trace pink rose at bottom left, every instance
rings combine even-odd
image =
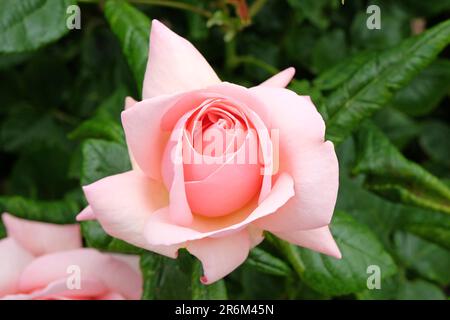
[[[79,225],[59,225],[26,220],[4,213],[2,219],[7,231],[7,237],[0,240],[0,299],[73,299],[94,300],[139,299],[142,292],[142,279],[139,269],[139,258],[135,256],[103,253],[91,248],[83,248]]]

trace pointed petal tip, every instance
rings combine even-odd
[[[95,215],[90,206],[88,206],[82,210],[76,217],[76,221],[80,222],[82,221],[95,220]]]
[[[129,96],[128,95],[125,99],[125,107],[124,109],[126,110],[130,108],[135,104],[138,102],[135,99]]]
[[[294,67],[289,67],[285,69],[276,74],[259,85],[261,86],[270,87],[274,87],[283,88],[287,86],[293,78],[295,74],[296,71]]]

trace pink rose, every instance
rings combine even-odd
[[[324,140],[325,123],[308,96],[301,96],[284,88],[294,76],[294,68],[288,68],[256,87],[248,88],[221,81],[200,53],[185,39],[177,35],[156,20],[152,21],[149,55],[143,88],[143,100],[138,103],[127,97],[126,109],[122,114],[122,121],[133,166],[131,171],[108,177],[84,187],[89,206],[79,215],[78,220],[97,219],[107,233],[130,243],[167,256],[176,258],[178,248],[185,248],[202,262],[204,273],[201,282],[208,284],[222,278],[244,262],[250,250],[263,240],[263,231],[266,230],[289,242],[340,258],[340,254],[328,227],[333,213],[338,187],[338,164],[333,144]]]
[[[57,225],[20,219],[4,212],[2,218],[7,230],[8,237],[0,240],[0,299],[139,299],[142,291],[142,280],[139,269],[139,260],[137,256],[103,254],[93,249],[82,248],[82,243],[79,225]]]

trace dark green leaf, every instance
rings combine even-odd
[[[192,257],[186,252],[180,250],[178,259],[172,259],[156,254],[149,252],[147,252],[141,255],[141,269],[144,280],[144,289],[142,299],[146,300],[163,299],[173,300],[174,299],[191,299],[192,295],[191,283],[192,261]]]
[[[394,3],[388,2],[379,3],[375,2],[380,8],[381,14],[381,29],[369,29],[366,24],[369,16],[365,11],[366,10],[358,12],[353,20],[350,31],[352,44],[357,47],[360,48],[372,50],[380,50],[388,48],[399,43],[410,34],[409,20],[409,16]],[[369,4],[374,4],[373,1]]]
[[[84,122],[68,135],[70,139],[74,139],[81,140],[91,138],[108,140],[124,144],[124,135],[122,127],[116,122],[112,120],[100,117],[92,117]]]
[[[412,119],[402,112],[392,108],[384,108],[375,113],[373,120],[374,122],[399,149],[401,149],[410,143],[412,139],[416,137],[420,133],[421,129],[420,125]]]
[[[364,190],[357,182],[341,176],[339,192],[336,208],[339,210],[343,210],[351,215],[360,222],[370,226],[372,231],[374,231],[383,242],[386,247],[390,247],[390,237],[396,229],[408,231],[448,249],[450,249],[450,216],[447,214],[425,210],[420,208],[397,204],[385,200],[368,191]]]
[[[329,90],[334,89],[341,85],[350,78],[354,74],[364,65],[371,60],[376,56],[375,52],[369,51],[371,52],[362,52],[349,57],[345,59],[341,62],[337,64],[333,67],[320,74],[314,81],[315,86],[322,90]]]
[[[261,249],[257,247],[250,251],[249,256],[245,263],[261,272],[277,276],[289,277],[293,275],[291,268],[284,261]]]
[[[43,147],[57,147],[63,149],[67,148],[64,129],[55,121],[55,117],[49,113],[43,113],[37,109],[27,105],[17,105],[11,107],[12,111],[0,128],[0,145],[2,150],[9,151],[28,150],[37,149]]]
[[[331,225],[331,229],[336,242],[340,249],[342,254],[342,259],[340,260],[330,257],[305,249],[300,249],[300,255],[305,267],[305,269],[302,275],[302,280],[315,290],[321,293],[329,295],[343,295],[357,292],[366,288],[368,275],[367,268],[372,265],[380,266],[382,279],[391,276],[396,272],[397,268],[389,254],[384,250],[383,246],[368,227],[359,223],[350,216],[341,212],[336,212]]]
[[[419,116],[427,114],[434,110],[438,106],[440,101],[446,96],[450,87],[450,61],[448,60],[438,59],[431,64],[417,75],[410,83],[395,95],[390,105],[412,116]]]
[[[142,87],[148,54],[150,26],[150,21],[147,16],[129,4],[124,1],[118,0],[108,0],[105,4],[104,10],[106,19],[110,25],[112,30],[116,35],[121,43],[122,49],[128,61],[128,63],[134,75],[138,88]]]
[[[128,154],[127,147],[119,143],[93,139],[90,139],[83,143],[82,152],[83,158],[81,184],[86,185],[98,180],[104,177],[127,171],[131,169],[130,161]]]
[[[411,234],[403,232],[396,232],[394,238],[397,256],[399,257],[406,268],[411,268],[427,279],[438,283],[442,285],[448,285],[450,282],[450,252],[436,245]]]
[[[442,300],[446,298],[440,288],[431,283],[419,279],[417,280],[410,281],[400,276],[387,278],[387,280],[382,282],[380,289],[366,290],[357,294],[359,299],[370,300]]]
[[[347,48],[345,34],[343,30],[339,29],[336,29],[326,33],[320,38],[316,41],[312,53],[312,63],[313,69],[316,73],[320,73],[332,67],[346,57],[347,53]]]
[[[431,283],[421,280],[417,280],[413,281],[408,281],[403,284],[400,288],[397,297],[398,300],[445,300],[445,296],[441,289],[437,286]]]
[[[370,175],[368,182],[370,188],[379,193],[405,202],[443,212],[450,213],[450,188],[430,173],[417,164],[405,158],[398,150],[384,135],[378,128],[370,123],[365,123],[358,132],[357,137],[358,155],[354,173],[365,173]]]
[[[0,43],[0,52],[10,53],[34,50],[46,44],[57,40],[69,31],[66,25],[66,20],[69,16],[65,14],[68,6],[76,2],[72,0],[23,0],[19,1],[13,0],[2,0],[0,3],[0,37],[2,40]]]
[[[388,103],[396,92],[406,85],[409,81],[432,61],[436,56],[450,41],[450,19],[428,30],[419,36],[405,40],[400,45],[382,53],[371,60],[353,74],[351,78],[329,96],[327,100],[327,105],[330,116],[327,122],[327,138],[336,143],[340,143],[346,137],[359,125],[361,121],[368,117]]]
[[[446,166],[450,168],[450,126],[444,122],[438,121],[434,121],[430,122],[427,122],[423,127],[419,140],[420,145],[422,148],[431,159]]]
[[[121,113],[124,108],[126,92],[125,88],[121,87],[104,101],[101,104],[96,110],[93,116],[83,122],[73,131],[69,134],[69,138],[72,139],[82,140],[87,138],[102,139],[108,140],[124,144],[124,133],[122,128],[119,123]]]
[[[81,207],[79,201],[68,197],[64,200],[46,201],[29,199],[19,196],[0,196],[0,212],[7,212],[20,218],[61,224],[75,223],[75,217],[79,212]]]
[[[227,299],[227,293],[225,284],[224,280],[220,280],[214,283],[209,285],[205,285],[200,282],[200,278],[203,276],[203,272],[202,267],[200,261],[196,261],[193,266],[192,279],[192,300],[222,300]]]

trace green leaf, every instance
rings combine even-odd
[[[230,299],[260,299],[264,300],[271,299],[284,299],[288,298],[287,285],[289,283],[293,286],[298,285],[294,280],[284,277],[282,278],[258,271],[258,270],[246,264],[244,264],[229,275],[226,282]]]
[[[402,112],[392,108],[387,107],[380,110],[373,116],[373,121],[399,149],[401,149],[406,146],[410,143],[412,139],[419,135],[421,128],[419,124],[408,116]]]
[[[223,280],[218,281],[210,285],[204,285],[199,281],[203,273],[201,263],[192,256],[185,250],[180,250],[177,259],[172,259],[147,251],[142,254],[140,263],[144,281],[144,289],[142,299],[148,300],[161,299],[197,299],[227,299],[227,291]]]
[[[80,202],[68,196],[62,200],[48,201],[29,199],[19,196],[0,196],[0,212],[7,212],[20,218],[31,220],[34,220],[59,224],[75,223],[75,217],[80,211]]]
[[[82,140],[90,138],[108,140],[124,144],[125,142],[123,130],[119,123],[121,113],[124,108],[124,103],[127,92],[124,87],[121,87],[111,95],[104,101],[101,104],[96,110],[93,116],[83,122],[74,130],[69,135],[70,139]]]
[[[403,277],[399,276],[395,276],[387,279],[381,283],[381,288],[379,289],[368,290],[368,289],[357,294],[358,299],[367,300],[442,300],[446,298],[440,288],[433,284],[423,280],[418,279],[413,281],[407,280]]]
[[[446,300],[445,296],[441,289],[435,285],[426,281],[420,280],[413,281],[408,281],[403,284],[400,288],[397,297],[398,300]]]
[[[438,59],[424,69],[405,87],[399,91],[397,93],[389,104],[390,105],[407,114],[413,116],[421,116],[429,113],[435,109],[447,94],[450,86],[450,61],[448,60]]]
[[[142,87],[148,54],[150,27],[150,21],[147,16],[129,4],[124,1],[118,0],[110,0],[105,3],[104,11],[105,16],[113,31],[118,38],[129,65],[133,73],[140,92]]]
[[[222,300],[227,299],[227,292],[224,280],[220,280],[214,283],[209,285],[205,285],[200,282],[200,278],[203,276],[203,272],[202,267],[200,261],[196,261],[193,266],[192,279],[192,300]]]
[[[93,117],[85,121],[73,131],[69,135],[70,139],[82,140],[90,138],[98,139],[102,139],[116,142],[124,144],[124,133],[122,127],[113,120],[100,117],[96,116],[98,117]]]
[[[391,247],[390,238],[395,230],[404,230],[412,233],[448,249],[450,249],[450,216],[446,214],[390,202],[362,188],[359,182],[341,176],[339,192],[336,207],[337,210],[342,210],[350,214],[360,222],[370,226],[372,231],[376,233],[383,242],[386,247]]]
[[[314,84],[318,89],[323,90],[329,90],[334,89],[341,85],[351,78],[353,74],[354,74],[367,63],[371,60],[375,58],[376,53],[371,51],[369,52],[361,52],[351,56],[345,59],[341,62],[337,64],[333,67],[320,74],[317,78],[314,79]]]
[[[42,147],[36,150],[25,149],[27,150],[21,153],[11,168],[7,184],[7,193],[13,195],[19,195],[27,198],[47,200],[54,199],[59,199],[63,197],[65,193],[77,186],[77,182],[66,179],[69,168],[70,151],[57,148]]]
[[[83,237],[88,247],[92,247],[103,251],[124,253],[129,254],[138,254],[142,253],[143,249],[134,246],[122,240],[109,236],[102,228],[100,224],[96,221],[85,221],[81,223],[81,229]]]
[[[67,149],[67,142],[64,129],[55,121],[55,117],[48,112],[43,112],[28,105],[16,105],[11,107],[12,110],[0,128],[0,148],[6,151],[33,150],[45,147],[57,147],[63,149]]]
[[[187,252],[180,250],[179,255],[177,259],[172,259],[156,254],[150,252],[142,253],[140,263],[141,269],[144,280],[144,287],[142,299],[146,300],[163,299],[173,300],[184,299],[191,299],[192,295],[191,283],[192,263],[192,258]]]
[[[418,36],[406,40],[397,46],[376,56],[358,70],[342,85],[327,98],[327,105],[330,116],[327,122],[327,138],[336,143],[342,142],[362,121],[387,104],[392,98],[395,92],[407,85],[409,81],[431,62],[436,56],[450,41],[450,19],[430,29]]]
[[[405,281],[400,274],[387,278],[380,282],[381,287],[378,290],[377,288],[371,289],[366,289],[362,291],[357,293],[356,296],[359,300],[393,300],[397,299],[399,290],[402,285]]]
[[[75,1],[69,0],[23,0],[19,1],[13,0],[2,0],[0,3],[0,37],[2,40],[0,43],[0,52],[6,53],[30,51],[35,50],[42,46],[54,41],[61,37],[69,31],[66,25],[66,20],[68,16],[66,13],[68,6],[75,3]]]
[[[380,7],[381,15],[381,29],[369,29],[367,26],[367,20],[369,16],[365,11],[365,9],[358,12],[353,19],[350,30],[350,36],[352,45],[359,48],[371,50],[382,50],[393,46],[399,43],[411,33],[409,24],[410,16],[405,11],[399,8],[398,4],[391,2],[385,2],[379,3],[379,1],[373,2],[373,1],[369,4],[376,4]]]
[[[320,73],[328,69],[339,62],[346,57],[347,53],[347,49],[345,33],[342,29],[335,29],[331,31],[326,33],[316,41],[314,47],[312,51],[312,63],[313,69],[316,73]]]
[[[450,168],[450,126],[444,122],[438,121],[431,121],[424,124],[422,131],[420,135],[419,140],[420,145],[427,155],[433,160]]]
[[[340,5],[326,0],[287,0],[288,3],[296,13],[296,18],[300,21],[307,20],[311,22],[315,26],[320,29],[324,29],[328,26],[330,22],[326,15],[326,11],[330,6],[335,8]]]
[[[263,273],[272,275],[285,277],[289,277],[293,276],[292,269],[282,260],[263,250],[259,248],[255,248],[249,252],[249,256],[245,263],[250,266]]]
[[[369,188],[383,195],[408,203],[443,212],[450,213],[450,188],[444,183],[417,164],[405,158],[398,150],[383,134],[377,127],[368,122],[362,126],[357,135],[357,148],[358,152],[357,161],[353,172],[358,174],[361,173],[369,174],[368,184]]]
[[[383,246],[367,225],[360,224],[350,216],[342,212],[336,212],[331,225],[331,229],[336,242],[342,253],[342,258],[341,260],[330,257],[305,249],[300,249],[300,257],[303,262],[305,269],[301,277],[306,284],[318,292],[328,295],[344,295],[361,291],[366,288],[367,282],[367,268],[371,265],[375,265],[380,266],[382,279],[386,278],[392,275],[396,272],[397,268],[389,254],[384,250]]]
[[[403,232],[396,232],[394,236],[394,241],[397,255],[405,267],[415,270],[419,274],[429,280],[434,281],[444,286],[450,284],[450,253],[449,251],[409,233]]]
[[[82,154],[83,158],[82,165],[82,170],[81,185],[87,185],[104,177],[124,172],[130,170],[131,168],[127,147],[119,143],[93,139],[89,139],[84,142],[82,148]]]

